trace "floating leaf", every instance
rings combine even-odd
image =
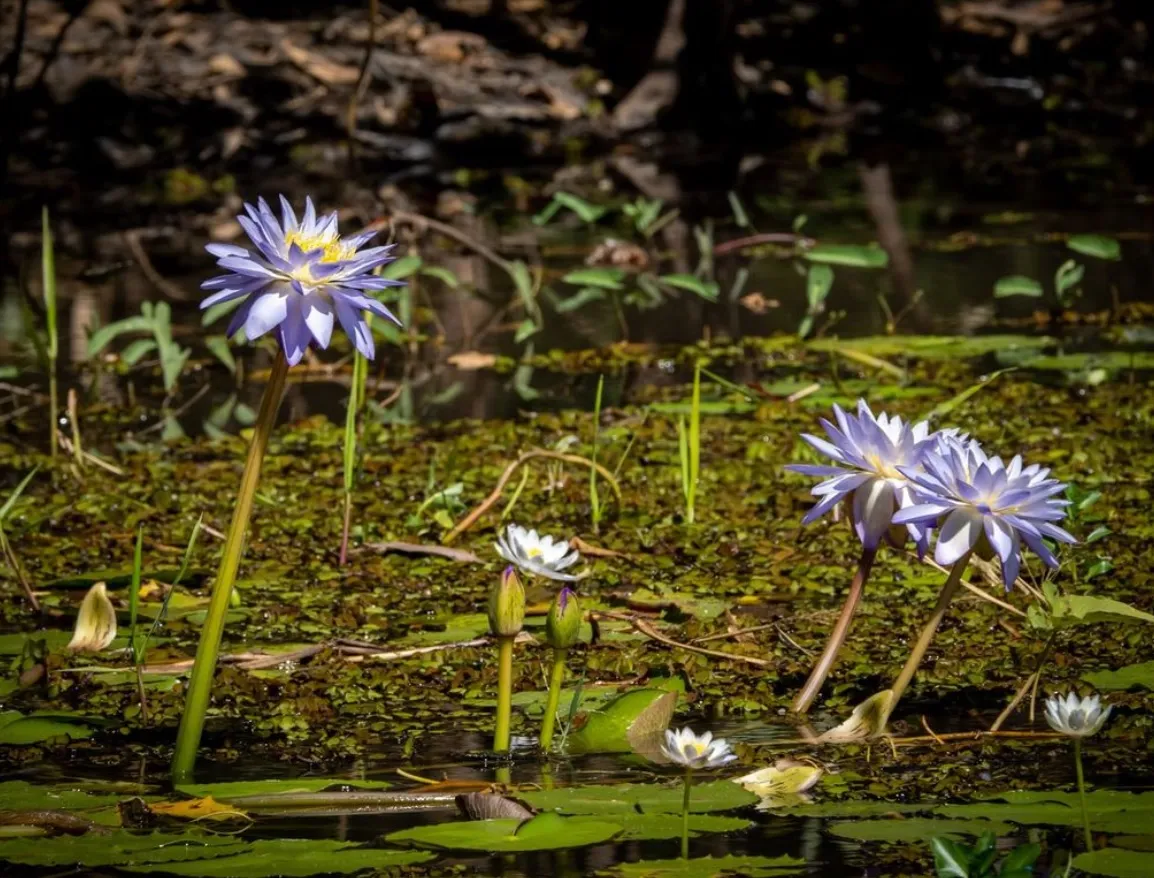
[[[889,260],[887,252],[874,243],[868,246],[820,244],[801,252],[802,257],[812,262],[866,268],[885,268]]]
[[[428,847],[456,850],[476,850],[494,853],[551,850],[599,844],[611,839],[621,832],[621,825],[614,822],[578,817],[566,818],[554,813],[544,813],[526,821],[508,819],[442,823],[416,827],[389,834],[385,840],[391,843],[408,842]]]
[[[645,813],[681,813],[683,791],[681,782],[669,785],[645,784],[592,785],[522,792],[521,797],[533,807],[544,810],[556,810],[565,814],[605,817],[622,814]],[[725,779],[694,784],[689,809],[696,814],[731,810],[756,803],[758,797]]]
[[[1116,261],[1121,258],[1120,245],[1119,241],[1113,238],[1096,234],[1072,235],[1067,241],[1067,246],[1072,250],[1082,255],[1105,260]]]
[[[933,813],[952,819],[985,819],[1029,825],[1079,826],[1082,818],[1078,797],[1075,792],[1043,791],[1015,791],[1000,794],[986,801],[962,805],[947,805],[936,808]],[[1132,793],[1115,790],[1094,790],[1087,794],[1087,806],[1091,827],[1097,831],[1116,833],[1145,833],[1154,819],[1154,792]]]
[[[165,863],[162,869],[147,865],[121,867],[132,872],[160,872],[194,878],[303,878],[314,875],[347,874],[369,870],[382,870],[417,864],[433,859],[433,855],[424,852],[381,849],[323,839],[278,839],[256,841],[237,849],[222,850],[211,859]]]
[[[246,797],[264,797],[323,791],[379,790],[391,788],[391,784],[381,781],[366,781],[337,778],[321,778],[306,777],[291,779],[273,779],[205,784],[182,784],[177,787],[177,792],[197,798],[212,798],[225,803]]]
[[[1001,835],[1011,832],[1013,827],[1007,823],[993,822],[981,819],[967,820],[950,820],[914,817],[883,820],[867,820],[831,824],[826,827],[829,832],[840,837],[866,842],[919,842],[930,836],[978,836],[990,832]]]
[[[456,796],[455,801],[462,814],[471,820],[502,819],[526,820],[533,816],[533,811],[525,805],[517,800],[509,797],[487,792],[476,792]]]
[[[1154,661],[1130,665],[1114,670],[1108,670],[1088,673],[1083,675],[1082,679],[1101,691],[1123,691],[1136,688],[1143,688],[1154,691]]]
[[[181,800],[174,802],[157,802],[148,807],[153,813],[184,820],[229,820],[238,818],[245,819],[247,815],[232,805],[222,803],[209,796],[202,798],[196,798]]]
[[[81,602],[72,638],[67,647],[68,651],[97,653],[108,647],[116,637],[117,631],[116,611],[108,597],[105,583],[99,582],[91,587]]]
[[[563,282],[578,286],[598,288],[608,290],[618,290],[623,288],[622,280],[625,273],[621,269],[605,267],[595,267],[572,271],[562,278]]]
[[[1040,282],[1032,278],[1021,275],[1012,275],[1001,278],[995,283],[994,292],[995,297],[1025,296],[1034,297],[1041,297],[1045,290]]]
[[[77,740],[90,737],[94,730],[80,717],[62,713],[42,712],[34,713],[26,716],[18,711],[0,711],[0,745],[23,746],[61,739]]]
[[[137,867],[137,871],[159,871],[156,864],[165,864],[165,873],[182,860],[195,860],[197,868],[208,866],[210,858],[244,850],[249,847],[240,839],[199,834],[177,834],[159,833],[139,834],[118,830],[111,833],[70,836],[48,839],[21,839],[0,841],[0,861],[45,867],[60,867],[76,865],[88,867]],[[208,873],[194,872],[200,876]]]
[[[581,713],[574,719],[574,729],[567,739],[567,748],[572,753],[607,752],[629,752],[637,749],[635,743],[645,746],[645,738],[660,734],[667,728],[676,704],[677,693],[658,689],[636,689],[619,695],[600,709]]]
[[[1154,852],[1126,850],[1115,848],[1105,848],[1080,854],[1073,860],[1073,868],[1095,875],[1109,876],[1109,878],[1150,878],[1154,873]]]
[[[825,771],[818,765],[787,759],[780,759],[773,765],[732,780],[740,785],[746,790],[760,797],[759,810],[765,810],[782,805],[799,804],[799,797],[819,782]]]
[[[1050,618],[1056,628],[1067,628],[1085,624],[1105,623],[1116,624],[1128,622],[1143,622],[1154,623],[1154,615],[1138,609],[1121,601],[1092,595],[1063,595],[1054,597],[1050,602]]]
[[[5,808],[29,811],[47,810],[51,809],[77,811],[115,806],[125,795],[142,792],[137,784],[104,784],[92,789],[79,784],[34,784],[21,780],[0,782],[0,800]]]
[[[678,814],[630,814],[620,816],[621,832],[617,840],[652,840],[680,838],[682,833],[682,816]],[[692,835],[696,835],[744,831],[753,825],[751,821],[742,818],[702,814],[691,814],[689,820],[689,830]]]
[[[1042,336],[1004,335],[975,336],[874,336],[851,339],[822,338],[807,342],[806,347],[811,350],[840,352],[853,349],[879,357],[904,356],[916,359],[952,360],[982,357],[992,353],[1011,353],[1034,352],[1054,346],[1056,342],[1050,338]]]

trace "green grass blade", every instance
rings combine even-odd
[[[600,375],[595,398],[592,451],[591,458],[593,462],[597,462],[599,439],[599,431],[603,392],[604,376]],[[599,526],[601,515],[601,508],[597,486],[597,471],[595,467],[590,467],[590,493],[592,524],[594,533],[599,532]]]
[[[58,355],[57,312],[57,288],[53,239],[49,219],[48,207],[42,207],[42,274],[43,294],[46,312],[48,337],[47,342],[47,351],[49,359],[54,363]]]
[[[142,576],[142,550],[143,526],[138,526],[135,545],[132,575],[129,596],[129,641],[134,665],[139,665],[142,652],[137,647],[136,630],[139,608],[139,594]]]
[[[19,498],[29,483],[39,470],[39,465],[36,465],[20,482],[13,491],[0,509],[0,523],[4,522]]]

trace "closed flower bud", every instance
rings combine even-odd
[[[575,592],[567,587],[563,587],[552,602],[546,621],[545,632],[546,641],[553,649],[566,650],[573,646],[578,641],[582,616]]]
[[[524,589],[514,568],[510,565],[504,571],[499,582],[490,595],[488,612],[490,628],[493,635],[500,637],[514,637],[521,632],[526,602]]]

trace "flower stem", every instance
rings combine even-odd
[[[344,495],[344,510],[342,532],[342,536],[339,554],[339,566],[344,567],[347,562],[347,555],[351,522],[352,506],[352,496],[350,492],[346,491]]]
[[[210,697],[216,663],[232,589],[237,573],[265,452],[283,393],[288,367],[284,354],[280,351],[273,366],[260,405],[232,517],[195,658],[178,733],[171,771],[174,782],[186,782],[191,779]]]
[[[795,698],[792,709],[799,714],[806,713],[818,695],[846,639],[877,553],[876,549],[863,548],[861,557],[840,615],[820,658],[814,667],[806,683]]]
[[[514,637],[501,636],[497,638],[498,646],[498,692],[497,711],[493,750],[497,752],[507,752],[510,748],[510,738],[513,658]]]
[[[542,724],[539,743],[540,747],[547,752],[551,746],[565,670],[567,650],[561,649],[554,649],[550,676],[548,697]]]
[[[681,848],[681,859],[688,859],[690,796],[692,781],[692,768],[686,767],[683,782],[682,823]]]
[[[1082,754],[1082,741],[1080,737],[1074,737],[1074,744],[1075,764],[1078,789],[1083,821],[1084,837],[1087,852],[1093,850],[1093,845],[1085,787]]]
[[[885,713],[885,721],[891,716],[905,690],[909,685],[920,665],[942,621],[953,598],[960,586],[962,576],[972,553],[972,549],[958,559],[952,567],[948,577],[939,594],[933,614],[923,629],[900,674],[891,689],[891,697]],[[885,722],[880,723],[879,731],[884,730]]]

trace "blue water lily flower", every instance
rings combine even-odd
[[[1020,456],[1015,456],[1007,465],[999,456],[989,457],[976,440],[946,436],[924,455],[921,467],[901,467],[904,474],[911,480],[918,501],[894,515],[894,522],[940,528],[935,548],[935,561],[944,566],[952,565],[972,550],[983,558],[999,557],[1005,588],[1010,589],[1020,573],[1022,541],[1052,569],[1059,563],[1044,541],[1045,537],[1063,543],[1076,543],[1075,538],[1055,523],[1063,519],[1068,501],[1059,498],[1067,485],[1049,476],[1050,470],[1036,465],[1024,466]]]
[[[805,475],[825,478],[810,492],[821,499],[803,518],[803,524],[809,524],[852,495],[852,521],[855,530],[865,549],[877,549],[883,537],[896,546],[904,542],[907,530],[922,553],[928,545],[929,533],[918,521],[894,528],[895,511],[915,504],[911,483],[903,468],[916,469],[939,435],[930,433],[927,422],[910,423],[883,413],[875,416],[863,399],[858,401],[857,414],[847,414],[836,404],[833,408],[837,425],[821,420],[829,441],[806,433],[801,437],[818,452],[832,459],[835,465],[790,464],[785,469]]]
[[[370,230],[342,239],[338,233],[337,212],[318,217],[311,198],[306,198],[304,214],[299,220],[285,196],[279,196],[282,212],[279,220],[262,197],[256,205],[244,204],[246,214],[236,217],[256,250],[217,242],[206,246],[227,273],[203,282],[202,288],[216,291],[201,302],[201,309],[243,298],[227,330],[229,337],[243,328],[248,339],[255,339],[276,328],[288,365],[297,365],[309,344],[326,349],[337,321],[361,354],[371,359],[375,353],[372,335],[364,313],[370,312],[400,325],[398,318],[368,293],[402,283],[374,275],[373,270],[393,260],[393,245],[358,249],[377,234]]]

